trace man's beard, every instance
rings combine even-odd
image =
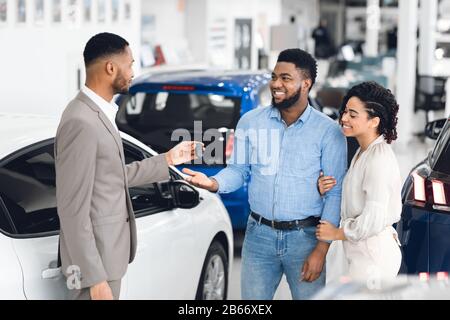
[[[297,92],[297,93],[293,95],[293,96],[282,101],[278,103],[275,102],[274,98],[272,98],[272,105],[279,110],[284,110],[289,108],[299,101],[301,94],[301,87]]]
[[[129,90],[129,83],[123,76],[121,72],[117,75],[117,76],[113,83],[113,89],[115,94],[128,94]]]

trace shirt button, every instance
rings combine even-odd
[[[130,217],[126,218],[126,222],[129,222],[129,218]]]

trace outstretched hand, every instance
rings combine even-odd
[[[218,184],[216,180],[209,178],[204,174],[201,172],[194,171],[190,169],[186,168],[185,168],[181,171],[189,176],[184,179],[188,182],[197,187],[199,187],[210,191],[215,192],[218,190]]]

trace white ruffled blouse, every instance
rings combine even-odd
[[[399,221],[402,209],[401,194],[401,180],[400,173],[396,157],[390,145],[385,142],[383,135],[380,135],[377,139],[373,141],[365,151],[360,154],[359,159],[356,159],[361,149],[359,148],[353,158],[349,169],[343,181],[343,189],[341,207],[341,225],[348,240],[354,242],[366,239],[377,234],[398,221]]]

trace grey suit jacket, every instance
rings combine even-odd
[[[121,279],[126,271],[128,263],[133,261],[136,251],[136,224],[128,189],[130,187],[169,179],[168,165],[163,155],[155,156],[151,158],[125,165],[123,147],[119,134],[107,117],[93,101],[81,92],[69,104],[64,111],[57,131],[55,143],[56,188],[57,206],[60,223],[60,250],[63,272],[66,276],[79,277],[81,288],[89,287],[103,281],[111,281]]]

